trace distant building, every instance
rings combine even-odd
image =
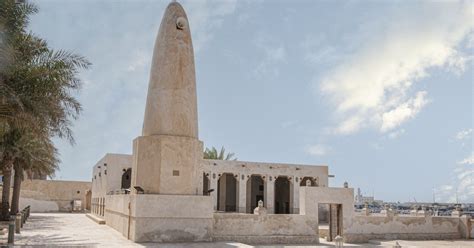
[[[374,203],[378,204],[382,204],[384,202],[381,200],[375,200],[374,196],[366,196],[362,195],[360,188],[357,189],[357,194],[355,197],[355,205],[362,205],[366,203],[370,204],[374,204]]]

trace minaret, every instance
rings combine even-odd
[[[163,17],[155,43],[151,68],[147,100],[142,134],[143,136],[156,135],[171,135],[198,138],[197,106],[196,91],[194,56],[190,30],[186,14],[180,4],[176,2],[172,2],[167,8]]]
[[[161,194],[192,195],[198,194],[198,186],[199,178],[195,175],[197,166],[202,158],[202,143],[198,139],[197,104],[194,59],[193,49],[190,30],[186,14],[180,3],[172,2],[168,6],[163,16],[154,48],[145,112],[142,135],[134,140],[133,151],[132,186],[140,186],[147,194]]]

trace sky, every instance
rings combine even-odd
[[[206,147],[224,147],[242,161],[278,162],[329,166],[330,186],[341,187],[346,180],[350,187],[361,188],[363,193],[385,201],[474,202],[473,94],[474,5],[472,1],[286,1],[184,0],[180,2],[186,10],[192,34],[195,56],[199,122],[199,137]],[[55,140],[61,154],[61,168],[54,179],[67,180],[91,180],[93,165],[107,153],[131,153],[132,140],[141,134],[153,46],[164,10],[170,1],[87,0],[83,1],[38,0],[39,13],[31,17],[30,30],[47,41],[52,48],[72,51],[88,58],[93,65],[89,70],[79,72],[85,86],[76,94],[84,109],[80,119],[74,123],[75,146],[61,140]]]

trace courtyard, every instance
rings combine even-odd
[[[98,225],[83,214],[55,213],[33,213],[19,235],[18,233],[15,237],[15,245],[22,247],[36,246],[45,247],[50,247],[54,246],[59,247],[70,246],[77,247],[194,247],[198,248],[213,247],[313,247],[334,247],[334,243],[320,240],[321,244],[317,245],[299,245],[285,246],[281,245],[269,246],[254,246],[241,243],[231,242],[199,243],[156,244],[150,243],[135,243],[127,239],[113,229],[105,225]],[[472,247],[472,241],[458,240],[460,241],[397,241],[404,247],[444,247],[448,246],[459,247]],[[371,241],[370,243],[364,244],[345,244],[345,247],[392,247],[396,241]],[[0,241],[2,244],[6,244],[7,239],[6,235],[2,235]]]

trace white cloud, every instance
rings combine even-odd
[[[147,53],[143,51],[139,50],[141,51],[137,51],[127,68],[127,71],[132,72],[133,72],[139,69],[144,68],[151,63],[151,56]]]
[[[428,102],[426,98],[427,91],[422,91],[417,93],[415,97],[410,99],[406,102],[402,103],[395,108],[383,113],[382,114],[382,123],[380,129],[383,132],[394,129],[399,126],[406,121],[415,117]]]
[[[458,201],[462,203],[468,202],[470,203],[474,202],[474,151],[471,155],[459,162],[454,169],[451,178],[451,183],[438,187],[435,191],[437,199],[441,202],[441,201],[448,202],[454,202]]]
[[[204,0],[200,1],[187,1],[182,4],[186,10],[190,24],[193,40],[194,51],[197,53],[211,40],[212,40],[214,31],[222,27],[224,20],[226,16],[234,14],[237,7],[237,0],[231,0],[215,1]]]
[[[255,44],[260,51],[263,51],[263,57],[253,72],[258,76],[262,76],[269,77],[267,76],[277,77],[280,73],[278,65],[286,62],[287,51],[283,44],[279,43],[272,42],[273,39],[264,35],[259,35],[255,41]]]
[[[301,46],[304,51],[304,59],[308,62],[313,65],[318,66],[336,61],[342,57],[338,50],[335,46],[327,44],[329,42],[326,37],[323,33],[319,33],[316,35],[309,35],[301,42]]]
[[[405,133],[405,129],[402,129],[395,131],[388,134],[388,137],[391,139],[395,139],[399,137],[403,134]]]
[[[460,143],[463,148],[467,143],[471,143],[471,147],[472,145],[472,135],[473,129],[471,128],[469,129],[465,129],[458,132],[454,137]]]
[[[471,135],[473,131],[473,129],[472,128],[468,129],[462,130],[457,133],[455,137],[457,140],[461,140],[470,139]]]
[[[384,132],[397,128],[408,120],[413,119],[428,102],[425,91],[413,92],[413,84],[421,79],[429,77],[430,69],[437,68],[462,72],[473,56],[461,53],[461,47],[472,32],[474,18],[471,5],[467,2],[457,4],[453,2],[445,4],[432,4],[423,7],[423,15],[417,11],[405,9],[388,17],[375,28],[371,24],[373,20],[369,21],[366,26],[360,29],[371,31],[370,38],[365,41],[364,45],[351,54],[344,57],[344,61],[320,78],[316,78],[319,91],[330,99],[331,103],[336,107],[336,117],[340,118],[339,124],[335,129],[336,133],[346,134],[355,132],[365,127],[374,127]]]
[[[362,118],[358,116],[352,116],[347,119],[343,120],[341,124],[335,129],[336,133],[343,134],[348,134],[352,133],[356,131],[362,126],[364,121],[363,118]]]
[[[472,154],[468,157],[459,162],[459,164],[464,165],[473,165],[474,163],[474,153],[470,153]]]
[[[327,154],[330,150],[330,148],[321,144],[317,144],[317,145],[308,146],[306,149],[306,153],[307,153],[313,156],[323,156]]]

